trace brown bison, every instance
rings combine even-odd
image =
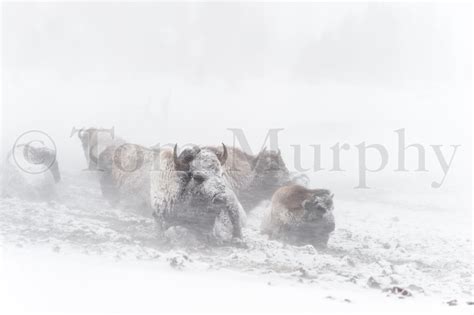
[[[299,185],[291,185],[280,188],[276,191],[272,198],[270,211],[264,219],[262,226],[262,232],[269,235],[273,239],[277,239],[295,245],[301,245],[310,244],[320,248],[326,247],[330,234],[335,228],[333,212],[333,195],[329,190],[323,189],[308,189]]]
[[[245,210],[248,211],[254,208],[261,202],[265,200],[269,200],[277,189],[285,185],[291,184],[291,176],[282,158],[280,151],[273,151],[264,149],[256,156],[248,154],[235,147],[227,150],[228,160],[224,167],[224,174],[231,187],[234,191]],[[208,149],[213,150],[219,156],[224,153],[217,148],[209,147]]]

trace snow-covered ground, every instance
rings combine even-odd
[[[427,201],[426,206],[411,202],[385,203],[380,200],[374,201],[337,198],[335,206],[336,228],[326,251],[317,251],[311,246],[295,247],[272,241],[258,232],[265,206],[252,210],[244,231],[246,248],[226,246],[212,247],[201,245],[165,244],[157,240],[152,218],[125,209],[111,208],[101,197],[98,185],[91,174],[84,172],[75,176],[65,174],[53,202],[28,201],[12,196],[0,198],[0,232],[2,253],[0,260],[0,291],[5,301],[1,307],[18,312],[134,313],[144,313],[162,310],[181,312],[243,311],[296,312],[381,312],[473,313],[473,303],[471,219],[464,212],[445,208],[432,209]]]

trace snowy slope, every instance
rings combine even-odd
[[[152,219],[127,209],[112,209],[101,197],[99,187],[91,174],[82,173],[74,177],[65,175],[54,202],[27,201],[13,196],[0,199],[0,234],[3,253],[0,271],[4,293],[14,310],[35,311],[67,311],[69,306],[80,313],[99,313],[116,310],[126,313],[147,312],[160,305],[168,310],[192,311],[196,309],[217,311],[223,307],[237,311],[247,311],[252,304],[255,310],[310,311],[320,307],[327,312],[368,311],[414,311],[472,312],[473,307],[467,304],[472,301],[472,252],[470,219],[451,209],[411,208],[400,204],[364,201],[336,200],[336,228],[327,250],[318,252],[311,246],[296,247],[269,240],[258,232],[264,209],[263,205],[250,213],[244,232],[247,249],[227,246],[211,247],[200,244],[186,245],[186,240],[176,240],[175,245],[166,244],[157,240]],[[154,291],[165,300],[153,301]],[[243,302],[230,307],[236,297]],[[70,296],[70,292],[81,297],[79,301]],[[179,297],[189,300],[190,304],[180,302]]]

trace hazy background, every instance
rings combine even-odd
[[[397,154],[391,154],[387,168],[382,172],[368,175],[368,184],[381,196],[386,192],[414,192],[431,196],[449,196],[454,206],[470,209],[472,106],[472,7],[468,4],[375,4],[275,3],[256,4],[184,3],[180,4],[160,3],[38,3],[18,4],[2,4],[2,142],[4,152],[23,131],[41,129],[53,137],[58,147],[58,158],[63,169],[81,169],[85,166],[78,138],[69,138],[72,127],[114,127],[117,133],[131,142],[147,145],[170,142],[207,144],[232,143],[232,133],[225,128],[243,128],[255,152],[260,148],[269,128],[286,128],[280,134],[280,146],[290,169],[294,166],[291,144],[303,145],[304,167],[311,167],[313,151],[309,144],[322,144],[322,171],[309,174],[317,186],[330,188],[347,195],[357,183],[357,150],[352,146],[361,142],[384,144],[392,153],[398,143],[394,129],[406,128],[407,144],[418,142],[425,145],[428,172],[395,173]],[[461,144],[444,185],[439,190],[431,189],[430,182],[442,179],[442,172],[429,144],[445,144],[444,154],[449,158],[452,152],[446,145]],[[332,167],[332,156],[329,147],[337,142],[350,143],[351,150],[341,153],[341,166],[347,172],[328,172]],[[378,166],[378,155],[368,154],[370,168]],[[414,149],[407,150],[407,160],[416,158]],[[407,161],[408,168],[416,169],[416,163]]]

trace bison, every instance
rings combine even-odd
[[[224,173],[226,178],[246,211],[251,210],[264,200],[269,200],[277,189],[283,186],[291,183],[291,176],[282,158],[280,150],[274,151],[263,149],[257,156],[248,154],[235,147],[228,150],[228,160],[224,168]],[[223,154],[217,147],[207,147],[218,155]]]
[[[30,199],[39,199],[43,200],[52,198],[55,193],[55,185],[61,181],[61,176],[57,159],[56,158],[56,151],[46,147],[38,147],[31,145],[23,145],[16,145],[8,154],[2,172],[2,196],[15,196]]]
[[[310,244],[320,248],[326,247],[329,239],[330,233],[334,231],[335,227],[333,212],[334,207],[333,202],[333,195],[329,190],[323,189],[309,189],[299,185],[291,185],[280,188],[273,194],[270,210],[267,214],[262,223],[262,232],[269,235],[270,238],[279,240],[296,245],[301,245]]]
[[[103,195],[109,202],[112,206],[116,206],[120,203],[125,206],[134,208],[149,215],[151,206],[150,199],[150,173],[153,167],[157,155],[154,150],[138,145],[125,143],[121,145],[111,145],[101,152],[97,161],[91,156],[92,162],[96,163],[99,176],[100,185]]]
[[[109,146],[99,155],[98,166],[100,173],[100,182],[103,194],[112,204],[124,203],[148,211],[152,209],[153,215],[161,232],[172,226],[181,226],[195,231],[204,236],[212,236],[216,220],[223,213],[229,220],[234,238],[242,238],[241,228],[243,211],[237,198],[223,176],[223,166],[226,162],[228,152],[223,144],[223,154],[217,155],[212,151],[196,146],[186,149],[178,155],[176,145],[173,149],[167,148],[150,149],[132,144],[126,144],[119,146]]]

